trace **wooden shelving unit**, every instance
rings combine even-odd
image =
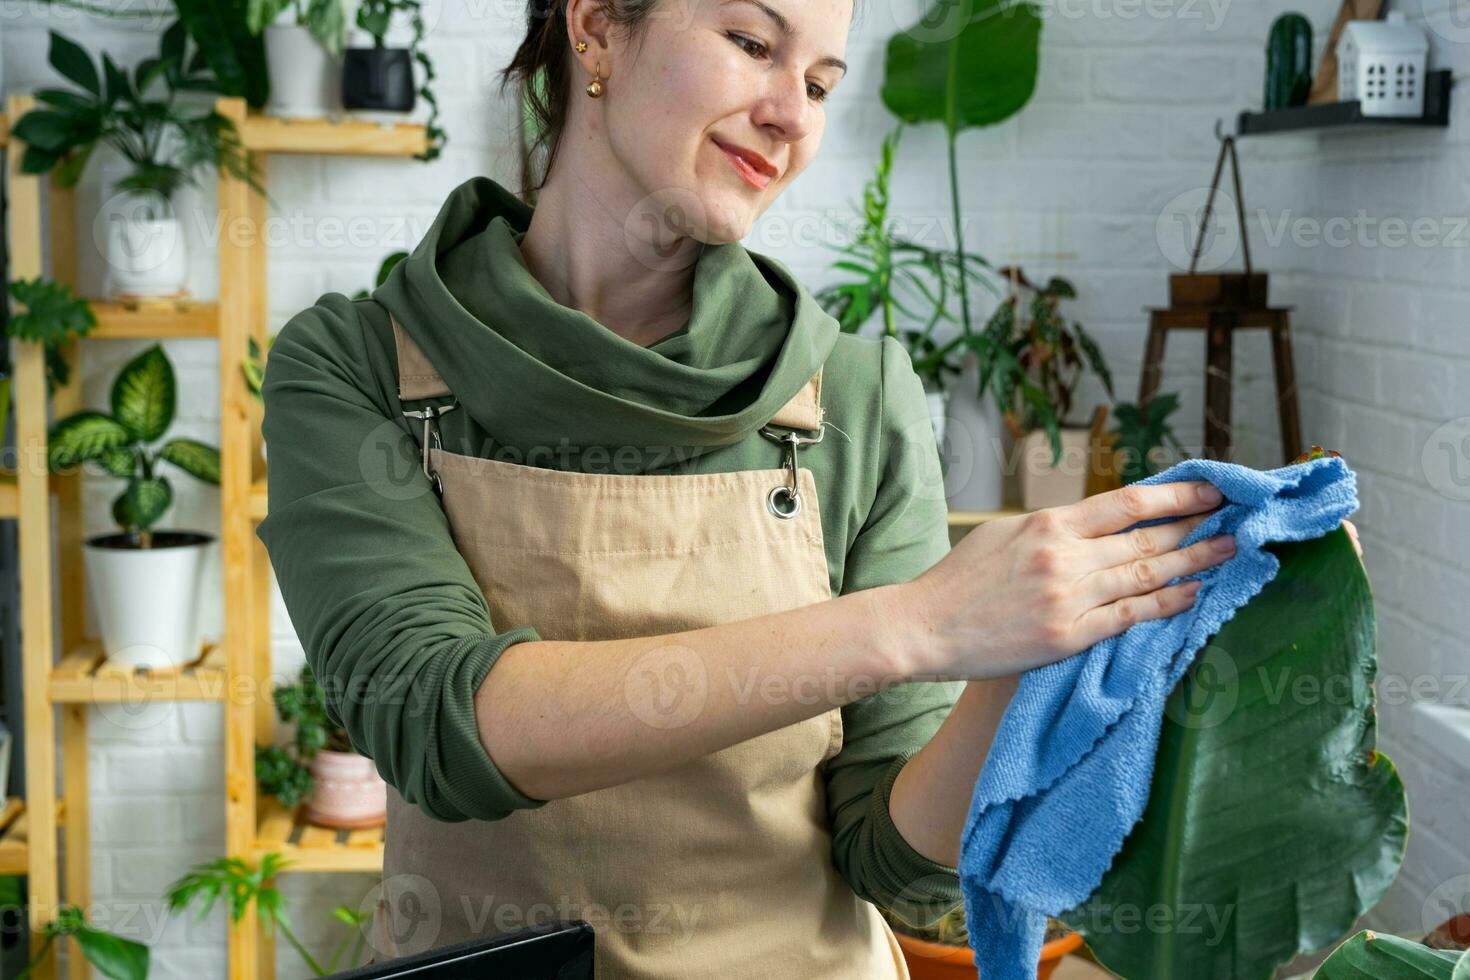
[[[220,642],[202,646],[199,660],[175,674],[103,670],[100,643],[83,634],[85,602],[80,475],[54,475],[24,460],[44,460],[48,417],[43,351],[37,343],[13,341],[15,425],[22,464],[16,474],[0,474],[0,517],[19,520],[26,733],[27,801],[7,800],[0,814],[0,873],[25,873],[30,881],[32,948],[63,897],[57,871],[57,834],[32,832],[36,826],[58,826],[66,836],[68,855],[64,900],[85,907],[90,899],[86,730],[88,705],[111,702],[218,701],[225,713],[226,854],[252,862],[271,849],[291,857],[293,871],[370,871],[382,868],[382,830],[342,832],[306,825],[299,814],[255,798],[254,747],[272,738],[274,708],[265,686],[270,678],[270,567],[253,527],[267,512],[264,465],[260,460],[260,411],[240,372],[252,337],[264,347],[268,323],[266,253],[262,233],[267,203],[245,183],[222,173],[217,190],[221,226],[241,226],[257,232],[220,239],[218,300],[92,301],[98,324],[83,340],[213,338],[219,343],[221,557],[224,627]],[[10,138],[11,124],[35,105],[31,96],[12,96],[0,118],[9,190],[12,276],[23,279],[42,275],[43,202],[51,234],[50,278],[78,287],[74,194],[51,179],[19,173],[20,143]],[[220,98],[215,109],[234,122],[264,184],[269,153],[411,157],[424,152],[428,142],[423,125],[340,120],[279,120],[250,113],[240,98]],[[235,980],[273,977],[274,952],[253,908],[230,932],[229,976]],[[50,398],[50,412],[57,418],[82,408],[79,371]],[[70,975],[85,980],[92,972],[73,941],[69,949]],[[56,778],[57,713],[65,771],[59,788]],[[52,506],[57,510],[55,595],[52,586]],[[50,957],[36,980],[53,980],[55,957]],[[60,603],[60,636],[53,632],[53,608]],[[63,353],[76,364],[76,341]]]

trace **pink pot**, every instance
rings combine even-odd
[[[354,829],[382,825],[386,818],[386,784],[377,771],[373,761],[356,753],[324,750],[317,753],[309,766],[314,785],[308,804],[306,819],[311,823],[335,828]]]

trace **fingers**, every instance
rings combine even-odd
[[[1128,597],[1142,597],[1162,589],[1172,578],[1193,574],[1226,561],[1236,553],[1232,534],[1212,536],[1183,549],[1177,549],[1097,570],[1082,578],[1080,585],[1089,599],[1089,605],[1096,607],[1114,603]]]
[[[1210,510],[1221,504],[1223,499],[1218,489],[1207,481],[1179,481],[1159,484],[1130,484],[1119,489],[1091,496],[1079,502],[1058,509],[1067,526],[1080,537],[1095,538],[1113,534],[1141,521],[1173,516],[1190,515]]]
[[[1085,649],[1103,639],[1120,634],[1136,623],[1147,620],[1167,618],[1189,609],[1194,604],[1201,582],[1193,581],[1172,586],[1144,595],[1127,596],[1115,602],[1094,608],[1078,620],[1074,632],[1078,649]]]
[[[1162,524],[1089,540],[1080,546],[1087,548],[1088,564],[1097,569],[1105,569],[1130,561],[1170,552],[1200,524],[1211,516],[1213,511]]]
[[[1346,530],[1357,553],[1361,560],[1363,556],[1363,552],[1356,527],[1351,521],[1344,519],[1341,523]]]

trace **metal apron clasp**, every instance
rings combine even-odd
[[[458,401],[453,404],[442,407],[430,407],[415,411],[403,411],[404,416],[422,420],[424,429],[421,440],[422,452],[422,465],[425,475],[432,481],[436,494],[442,498],[443,492],[442,480],[437,472],[430,469],[430,435],[432,434],[434,448],[442,448],[441,436],[437,426],[437,419],[458,407]]]
[[[790,485],[779,485],[771,490],[767,499],[768,510],[776,517],[785,520],[794,519],[802,509],[799,485],[799,466],[797,458],[797,448],[819,443],[825,435],[826,421],[820,424],[816,437],[802,437],[789,430],[783,433],[777,432],[768,424],[759,430],[766,437],[785,446],[785,455],[790,474]]]

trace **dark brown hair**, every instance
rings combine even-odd
[[[550,173],[568,113],[572,76],[575,65],[566,24],[566,0],[527,0],[527,33],[509,65],[500,73],[502,92],[511,81],[517,83],[520,99],[521,123],[525,146],[521,170],[522,195],[530,204]],[[630,38],[637,36],[660,0],[599,0],[605,15],[614,25],[621,26]],[[545,156],[539,179],[533,180],[534,165],[532,158],[539,153]]]

